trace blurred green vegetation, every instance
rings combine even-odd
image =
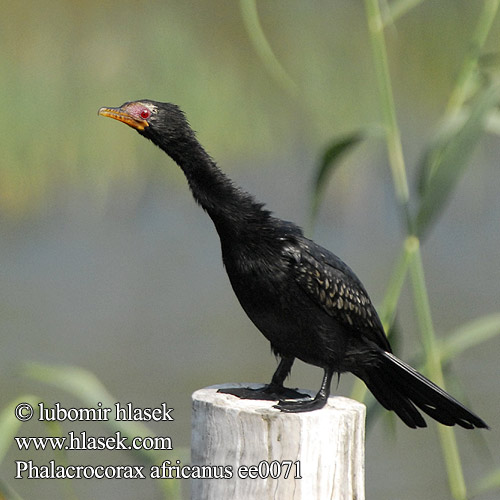
[[[444,366],[432,316],[431,303],[425,275],[421,247],[424,235],[442,214],[447,203],[467,167],[477,144],[488,128],[488,117],[498,115],[500,104],[500,71],[493,75],[485,74],[480,61],[500,4],[499,0],[485,0],[470,37],[469,46],[435,136],[424,149],[420,165],[417,208],[415,214],[411,202],[411,193],[396,110],[384,25],[394,21],[396,15],[383,17],[378,0],[365,0],[366,14],[379,93],[381,119],[399,214],[405,228],[406,238],[402,244],[402,256],[394,262],[392,275],[383,304],[382,319],[388,332],[392,329],[399,300],[407,273],[412,287],[415,315],[420,330],[421,344],[427,373],[440,387],[445,388]],[[455,429],[438,425],[438,434],[447,474],[450,496],[456,500],[467,500],[468,494]],[[497,315],[481,318],[467,328],[462,328],[444,341],[444,345],[461,345],[464,350],[500,333],[500,323]],[[324,189],[326,179],[325,170],[331,170],[337,164],[340,154],[360,141],[364,134],[362,130],[347,138],[335,139],[328,148],[319,166],[312,206],[313,216],[316,211],[319,195]],[[366,387],[357,380],[353,393],[359,400],[366,395]],[[491,472],[487,482],[492,491],[500,489],[500,483],[491,480],[496,474]],[[393,4],[417,6],[420,2],[409,2],[402,0]]]
[[[130,181],[140,189],[142,177],[150,173],[137,155],[137,142],[117,127],[103,133],[103,124],[97,120],[96,109],[102,105],[118,105],[127,100],[145,97],[179,102],[186,110],[211,152],[222,150],[229,156],[253,151],[258,143],[258,155],[272,154],[289,146],[287,136],[301,134],[306,142],[318,148],[335,133],[346,132],[377,120],[377,92],[374,84],[363,9],[358,2],[318,2],[312,7],[299,0],[259,4],[260,21],[276,56],[298,89],[294,99],[285,93],[266,70],[245,29],[245,24],[238,2],[217,0],[208,3],[168,1],[77,2],[66,0],[49,0],[42,3],[26,0],[3,3],[0,24],[0,90],[3,100],[0,130],[3,145],[0,172],[0,214],[16,217],[46,209],[48,201],[68,184],[86,185],[95,196],[104,197],[113,183]],[[434,115],[444,102],[467,47],[467,35],[481,2],[442,0],[438,2],[425,2],[388,28],[388,47],[398,97],[418,102],[418,113]]]

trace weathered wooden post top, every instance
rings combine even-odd
[[[271,500],[364,500],[364,433],[365,409],[364,405],[344,397],[330,397],[324,409],[302,413],[284,413],[274,408],[272,401],[238,399],[234,396],[216,392],[220,388],[240,386],[260,387],[252,384],[226,384],[199,389],[193,395],[191,464],[209,466],[206,476],[214,479],[192,479],[192,500]]]

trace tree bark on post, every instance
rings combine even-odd
[[[216,477],[216,479],[193,479],[191,500],[202,500],[364,500],[364,431],[365,409],[364,405],[344,397],[330,397],[324,409],[303,413],[285,413],[273,408],[274,402],[257,400],[242,400],[230,395],[217,393],[217,389],[225,387],[246,386],[260,387],[254,384],[225,384],[197,390],[193,395],[191,463],[198,466],[207,465],[205,477]]]

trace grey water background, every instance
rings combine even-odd
[[[171,436],[176,450],[190,446],[190,393],[203,386],[232,381],[268,382],[276,364],[267,342],[244,315],[232,292],[222,266],[217,235],[208,218],[193,201],[178,167],[126,126],[96,117],[98,107],[143,97],[176,101],[184,107],[203,144],[233,180],[264,202],[279,216],[307,227],[314,166],[330,138],[377,119],[377,94],[371,64],[363,10],[356,2],[315,2],[314,9],[299,2],[259,5],[263,25],[279,57],[303,90],[301,104],[284,94],[270,78],[248,42],[236,2],[221,1],[201,8],[196,2],[90,3],[84,7],[65,1],[47,2],[47,10],[38,12],[36,2],[9,4],[2,20],[3,136],[0,236],[1,408],[20,394],[31,393],[48,403],[83,406],[74,396],[22,376],[25,362],[80,366],[94,373],[118,401],[146,408],[165,401],[174,409],[175,422],[150,426],[156,433]],[[435,327],[442,336],[474,318],[498,311],[500,304],[500,188],[498,135],[484,137],[443,217],[424,245],[423,256]],[[402,237],[383,143],[371,138],[346,160],[329,185],[313,238],[346,260],[364,282],[375,303],[380,303]],[[391,63],[406,157],[413,185],[416,164],[438,118],[464,52],[467,29],[481,2],[443,2],[427,2],[403,19],[389,36]],[[366,498],[448,498],[435,430],[410,431],[397,421],[395,439],[387,420],[377,420],[367,438]],[[498,338],[465,352],[451,364],[460,386],[449,388],[467,394],[467,403],[493,427],[488,433],[457,432],[466,475],[472,482],[499,465]],[[0,477],[26,498],[70,498],[60,481],[14,480],[14,460],[33,458],[39,464],[58,456],[18,451],[13,446],[0,467]],[[161,498],[152,480],[140,481],[81,481],[73,486],[79,498]],[[397,354],[411,361],[420,347],[408,288],[404,291],[398,317],[403,336]],[[68,463],[138,463],[133,455],[100,451],[67,456]],[[297,362],[288,384],[317,390],[321,380],[321,370]],[[110,434],[103,424],[64,423],[62,432],[88,430],[96,435]],[[22,435],[47,435],[48,429],[39,422],[22,424]],[[347,396],[354,378],[343,375],[337,391]],[[22,38],[13,37],[16,27],[22,27]]]

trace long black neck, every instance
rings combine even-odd
[[[219,232],[230,233],[235,237],[237,232],[243,232],[255,224],[262,225],[270,219],[270,212],[262,208],[262,204],[258,203],[252,196],[234,185],[230,179],[220,170],[192,133],[184,136],[182,141],[177,140],[168,144],[160,144],[161,148],[181,167],[186,177],[194,198],[209,215],[216,226]]]

